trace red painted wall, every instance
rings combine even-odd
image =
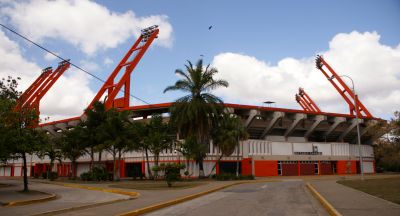
[[[278,174],[278,168],[277,161],[254,161],[255,175],[255,176],[259,177],[268,176],[277,176]]]
[[[319,173],[322,175],[327,175],[332,174],[332,166],[331,162],[320,162],[319,165],[320,165],[319,168]]]
[[[285,176],[295,176],[299,175],[300,167],[301,166],[297,163],[282,163],[282,175]]]
[[[120,177],[123,178],[125,177],[125,161],[124,160],[120,160],[119,162],[120,166],[119,164],[120,173]]]
[[[337,174],[356,174],[357,172],[357,170],[356,161],[337,161]]]
[[[252,162],[251,158],[243,158],[242,161],[241,166],[242,164],[242,175],[252,175]]]
[[[313,175],[315,174],[315,170],[314,170],[315,168],[313,162],[312,164],[310,163],[301,163],[300,166],[300,175]]]

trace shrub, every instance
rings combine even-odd
[[[53,181],[58,178],[58,174],[59,173],[55,172],[51,171],[53,172],[49,172],[48,179],[49,177],[50,181]]]
[[[164,179],[166,180],[168,187],[171,187],[173,182],[180,180],[181,176],[179,171],[185,168],[185,166],[184,164],[168,163],[166,164],[161,164],[160,166],[160,170],[164,171]]]
[[[43,172],[42,174],[42,178],[45,179],[47,179],[47,172]]]
[[[85,172],[80,175],[81,180],[86,181],[91,181],[92,179],[92,175],[90,171],[89,172]]]
[[[102,181],[106,181],[108,178],[108,174],[105,168],[103,167],[93,167],[90,173],[91,173],[91,176],[93,180]]]
[[[81,180],[88,181],[104,181],[108,180],[109,176],[105,168],[101,167],[93,167],[91,171],[85,172],[80,175]]]

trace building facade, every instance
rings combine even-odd
[[[220,164],[216,165],[220,153],[211,141],[207,156],[204,162],[205,175],[227,172],[235,172],[238,160],[240,173],[244,175],[253,175],[257,177],[274,176],[353,174],[360,172],[359,155],[359,147],[356,142],[357,138],[356,121],[353,115],[329,113],[317,114],[300,110],[294,110],[266,107],[262,107],[232,104],[225,104],[226,111],[239,116],[247,129],[250,136],[248,140],[240,142],[239,148],[229,157],[223,157]],[[359,120],[361,140],[361,148],[364,173],[375,173],[375,166],[373,150],[371,144],[380,136],[373,133],[373,125],[382,120],[364,118]],[[144,152],[129,152],[124,154],[120,162],[120,177],[135,177],[147,174],[146,158]],[[170,162],[185,163],[190,177],[199,176],[198,166],[194,161],[188,160],[176,149],[172,148],[161,152],[160,157],[160,163]],[[164,113],[168,119],[168,109],[171,103],[130,107],[130,117],[132,121],[146,119],[154,113]],[[81,117],[41,124],[40,128],[55,136],[63,130],[67,130],[81,122]],[[40,159],[36,155],[28,156],[28,176],[39,176],[47,170],[50,162],[48,158]],[[22,160],[14,160],[0,166],[0,176],[22,176]],[[61,163],[56,162],[52,169],[58,172],[59,176],[71,176],[71,162],[66,160]],[[90,158],[87,154],[78,160],[77,175],[90,170]],[[111,154],[103,152],[102,161],[109,170],[114,166]],[[153,164],[153,158],[150,153],[149,158],[150,168]],[[95,162],[98,160],[98,154],[96,154]]]

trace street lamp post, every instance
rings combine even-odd
[[[354,81],[353,80],[350,76],[346,75],[341,75],[338,77],[345,77],[351,80],[352,86],[353,95],[354,105],[355,114],[356,120],[357,136],[357,140],[359,152],[360,171],[361,180],[365,180],[364,179],[363,160],[362,155],[361,141],[359,124],[359,120],[357,104],[357,95],[355,89]],[[332,77],[328,79],[331,80],[336,77],[332,76]]]

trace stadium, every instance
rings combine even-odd
[[[379,136],[373,133],[375,125],[383,120],[374,117],[362,103],[354,92],[329,65],[322,56],[317,56],[316,66],[349,105],[350,113],[346,114],[322,112],[302,88],[296,96],[296,100],[303,109],[299,110],[273,107],[236,104],[224,104],[225,112],[233,114],[240,117],[249,134],[249,140],[241,141],[239,146],[231,156],[222,158],[221,163],[212,169],[220,156],[218,149],[210,142],[207,155],[204,161],[204,171],[206,175],[227,172],[235,172],[237,163],[239,163],[239,172],[243,175],[253,175],[257,177],[274,176],[323,175],[344,174],[375,173],[374,153],[371,145]],[[140,36],[111,74],[90,104],[89,108],[97,101],[104,100],[105,106],[129,111],[129,117],[131,121],[145,121],[155,114],[163,114],[168,120],[169,110],[173,102],[135,106],[130,106],[130,80],[132,72],[151,44],[157,38],[158,30],[157,25],[143,30]],[[60,63],[57,69],[46,68],[41,75],[22,95],[19,107],[29,107],[38,111],[40,100],[57,80],[70,67],[70,62],[66,60]],[[120,162],[120,174],[122,178],[139,176],[148,174],[144,152],[125,152]],[[53,136],[59,136],[60,132],[71,129],[85,119],[84,112],[81,116],[37,125],[37,129],[42,130]],[[40,175],[48,170],[50,163],[48,158],[41,159],[31,154],[28,158],[28,176]],[[23,176],[22,160],[11,160],[0,167],[0,176]],[[169,162],[186,163],[185,159],[178,149],[171,148],[162,152],[160,156],[160,163]],[[62,163],[56,162],[52,170],[57,171],[59,176],[71,176],[71,162],[65,159]],[[90,167],[90,157],[86,155],[78,159],[76,175],[89,171]],[[112,169],[113,165],[112,155],[104,152],[101,158],[106,165],[107,169]],[[191,176],[199,176],[198,165],[193,161],[189,161],[188,170]],[[153,163],[152,154],[149,163]],[[122,97],[119,92],[123,89]]]

